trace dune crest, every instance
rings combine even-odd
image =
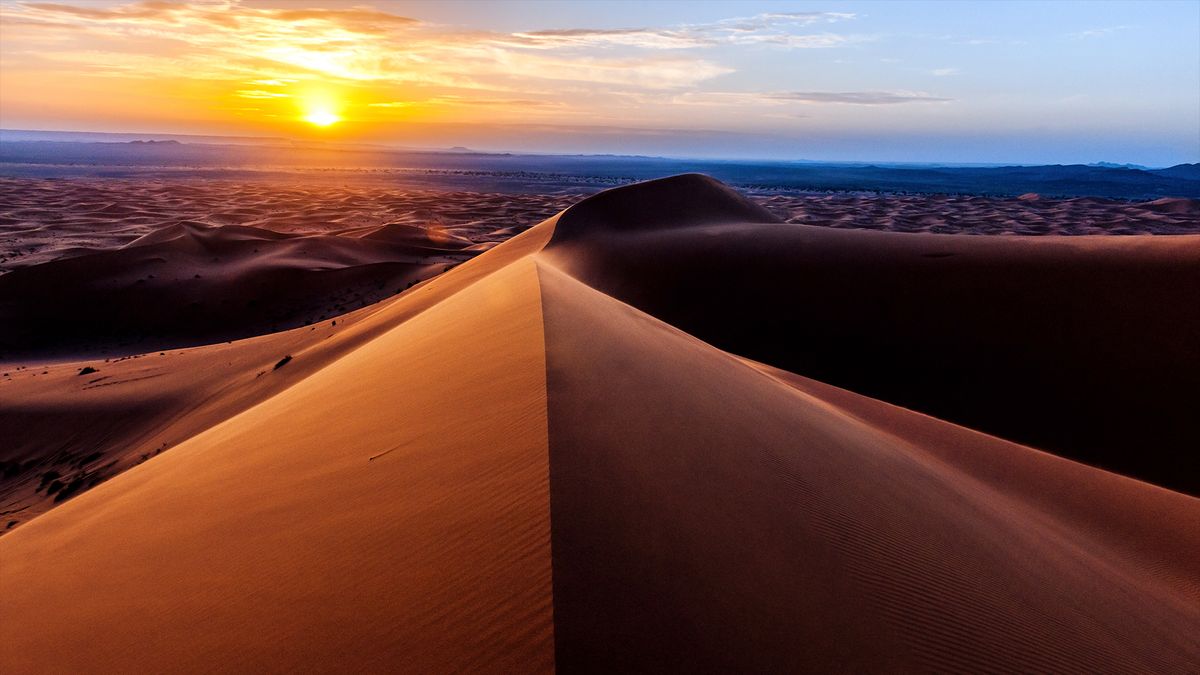
[[[205,389],[206,421],[175,446],[18,526],[0,540],[0,617],[22,617],[4,624],[0,670],[198,670],[220,661],[228,668],[306,668],[523,671],[1034,670],[1184,671],[1200,660],[1200,560],[1200,500],[959,426],[822,382],[804,368],[827,363],[821,374],[868,374],[884,360],[855,365],[867,345],[891,359],[886,339],[906,350],[953,327],[952,339],[1023,340],[1068,362],[1077,333],[1052,333],[1032,317],[1061,298],[1041,285],[1052,280],[1078,292],[1083,280],[1047,276],[1056,263],[1083,264],[1090,275],[1128,255],[1144,274],[1119,297],[1183,303],[1191,291],[1165,286],[1192,278],[1196,238],[1174,238],[1175,243],[1077,244],[832,230],[785,224],[708,178],[684,176],[604,192],[325,333],[304,329],[165,355],[176,368],[200,370],[227,359],[240,389]],[[109,396],[79,387],[81,362],[0,380],[0,396],[42,386],[43,400]],[[1094,346],[1076,362],[1126,386],[1143,357]],[[1191,429],[1185,422],[1136,447],[1143,470],[1161,459],[1150,445]],[[991,302],[1012,326],[990,324],[971,312],[972,302]],[[949,352],[951,366],[968,369],[978,341]],[[1025,386],[1042,384],[1034,361],[1012,375]],[[1007,249],[1029,257],[1030,265],[1006,277]],[[1190,347],[1177,334],[1155,345],[1178,357]],[[1007,305],[981,291],[989,281],[1018,298]],[[1127,347],[1157,324],[1117,335]],[[284,346],[293,360],[264,376]],[[857,342],[834,351],[812,336]],[[1192,326],[1160,306],[1179,331]],[[234,395],[240,403],[217,410],[212,403]],[[1099,282],[1098,306],[1114,292]]]
[[[675,227],[688,228],[708,223],[734,222],[755,223],[776,223],[780,220],[762,207],[746,199],[729,187],[712,178],[699,174],[685,174],[668,178],[638,183],[606,191],[591,197],[565,210],[559,218],[553,238],[556,242],[567,241],[580,236],[593,236],[601,232],[630,232],[667,229]]]

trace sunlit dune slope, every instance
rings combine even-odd
[[[0,368],[0,455],[0,535],[64,501],[133,466],[158,455],[219,422],[270,397],[401,322],[420,313],[508,263],[544,246],[547,229],[514,238],[502,249],[490,253],[486,264],[460,267],[402,295],[316,325],[229,343],[109,359],[95,358],[76,363],[26,366],[10,364]]]
[[[294,671],[320,664],[350,671],[404,669],[413,672],[448,672],[481,667],[512,671],[545,670],[552,664],[544,348],[536,272],[531,260],[499,269],[498,278],[470,287],[335,360],[288,390],[32,521],[4,539],[2,670],[196,670],[214,666]]]
[[[244,384],[238,410],[214,411],[222,391],[206,392],[208,429],[10,531],[0,542],[0,671],[127,670],[564,671],[969,670],[1184,672],[1200,660],[1200,538],[1200,500],[964,428],[779,369],[776,361],[751,352],[735,356],[682,329],[690,320],[701,329],[746,316],[717,301],[701,311],[699,259],[729,244],[729,260],[708,274],[745,274],[737,288],[748,290],[756,272],[738,272],[748,254],[730,243],[765,235],[797,275],[831,255],[808,227],[803,241],[770,240],[768,228],[789,229],[708,179],[686,176],[607,192],[405,294],[354,316],[345,328],[324,336],[306,329],[168,355],[182,370],[216,366],[225,350],[244,350],[241,380],[291,377],[268,390]],[[744,301],[757,310],[806,312],[795,286],[761,284]],[[883,266],[913,251],[869,232],[861,234],[859,254]],[[635,242],[662,255],[655,234],[674,243],[681,263],[638,269]],[[39,381],[66,405],[72,366],[61,366]],[[294,360],[273,371],[265,354],[292,339]],[[669,292],[685,313],[642,311]],[[36,379],[23,373],[0,388],[7,397]],[[985,256],[975,274],[1005,275]],[[967,245],[920,235],[938,247]]]

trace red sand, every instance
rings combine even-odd
[[[1145,274],[1127,292],[1168,317],[1190,295],[1160,286],[1172,274],[1193,275],[1200,237],[1039,240],[852,232],[784,225],[705,178],[686,176],[609,191],[406,293],[322,327],[108,363],[90,361],[15,371],[0,379],[0,401],[42,414],[46,425],[20,446],[18,475],[32,509],[49,506],[36,477],[68,448],[100,447],[101,460],[123,462],[173,429],[169,449],[12,529],[0,543],[0,672],[255,669],[584,671],[970,670],[1187,672],[1200,657],[1200,500],[849,392],[723,351],[694,336],[743,317],[700,279],[730,280],[729,297],[819,326],[838,317],[781,273],[855,261],[945,283],[979,279],[956,303],[950,295],[912,296],[907,285],[879,285],[852,263],[820,292],[851,303],[868,290],[926,309],[931,334],[957,325],[988,281],[1009,273],[1083,264],[1098,282],[1092,295],[1069,278],[1063,291],[1084,307],[1105,304],[1114,286],[1096,274],[1128,277],[1116,260],[1131,255]],[[1022,344],[1045,340],[1037,299],[1050,287],[1032,283],[1007,287],[1032,304],[1006,335]],[[161,417],[134,431],[140,412],[105,431],[79,413],[139,406]],[[1102,353],[1109,376],[1120,382],[1145,363],[1139,355],[1083,349],[1082,364]],[[761,332],[763,353],[782,357],[780,334]],[[776,267],[766,276],[745,265],[761,251]],[[20,414],[0,416],[0,434],[20,433]],[[1145,427],[1147,441],[1127,454],[1153,454],[1157,430]],[[70,433],[85,441],[49,447],[36,441]],[[853,324],[906,335],[903,322]],[[1130,340],[1160,329],[1154,323],[1130,329]],[[1062,424],[1075,429],[1086,422],[1064,413]],[[1012,377],[1034,377],[1036,363]]]

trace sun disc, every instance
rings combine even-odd
[[[303,119],[308,122],[317,126],[325,127],[340,121],[340,117],[330,111],[324,110],[317,110],[308,113]]]

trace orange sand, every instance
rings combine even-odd
[[[808,310],[779,271],[848,260],[843,286],[825,285],[823,293],[861,295],[872,284],[852,262],[960,280],[926,252],[948,252],[980,279],[1005,276],[997,261],[1104,265],[1134,255],[1146,273],[1128,292],[1151,294],[1172,274],[1190,275],[1200,237],[1098,244],[842,231],[786,225],[707,178],[684,176],[606,192],[407,292],[327,325],[108,363],[89,361],[15,370],[0,378],[0,403],[44,424],[18,447],[24,505],[40,512],[0,539],[0,672],[245,670],[570,671],[986,670],[1184,672],[1200,659],[1200,500],[997,438],[779,369],[779,333],[738,357],[705,341],[751,338],[713,328],[741,317],[727,300],[705,303],[703,275],[725,278],[749,309],[828,322],[823,304]],[[114,477],[53,507],[36,477],[46,465],[82,472],[111,461]],[[928,314],[956,326],[950,298],[934,295]],[[743,258],[763,249],[769,275],[756,277]],[[61,462],[84,448],[99,448],[100,460]],[[19,433],[20,416],[7,414],[0,434]],[[1110,361],[1116,379],[1140,361]],[[908,287],[885,284],[876,293],[904,297]],[[169,431],[168,450],[140,460]],[[54,448],[36,440],[69,435],[77,439]],[[103,426],[114,410],[130,410],[124,423]],[[1015,285],[1032,302],[1040,288]],[[1167,305],[1184,296],[1142,297]]]

